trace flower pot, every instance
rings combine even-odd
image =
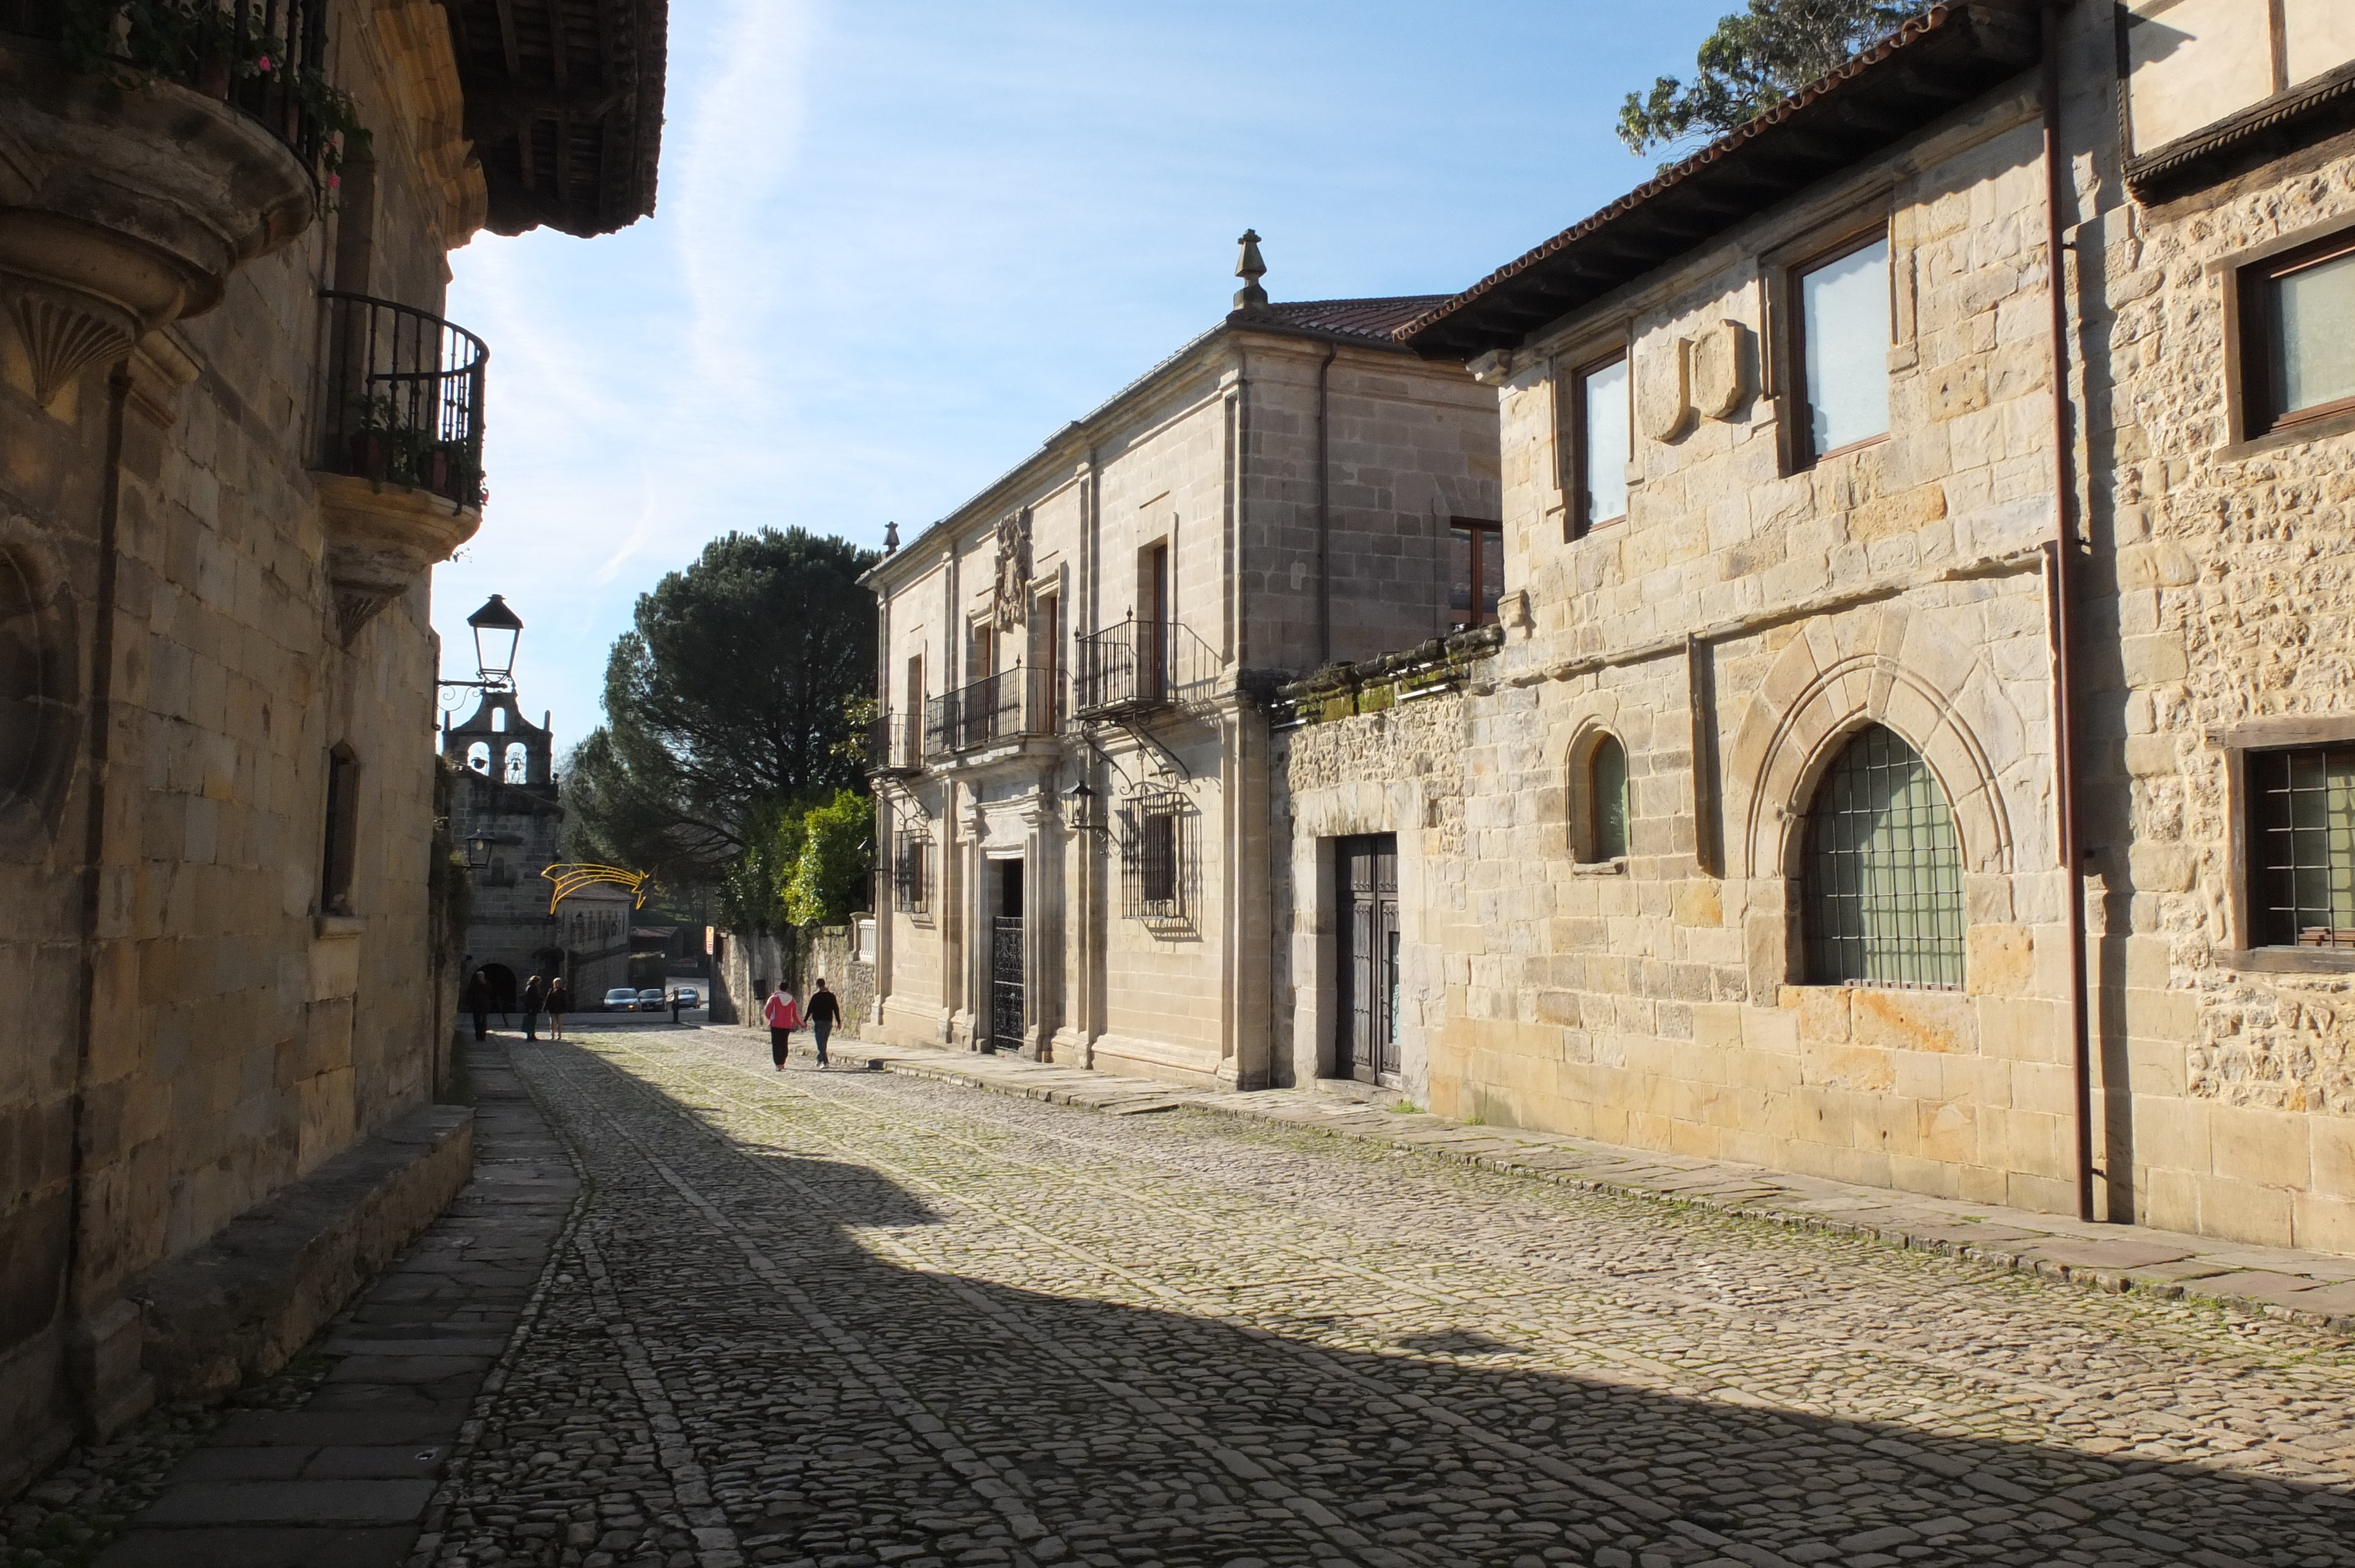
[[[215,100],[227,101],[232,82],[231,60],[226,54],[208,53],[198,58],[191,85],[196,91]]]
[[[419,487],[442,494],[448,494],[451,488],[450,473],[451,470],[450,456],[448,450],[437,447],[423,454],[419,464]]]
[[[379,481],[385,476],[390,461],[390,444],[383,430],[364,429],[351,433],[347,445],[350,471],[357,475]]]

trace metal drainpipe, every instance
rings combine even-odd
[[[69,1141],[68,1233],[65,1271],[65,1310],[69,1319],[76,1315],[83,1245],[86,1175],[86,1121],[100,979],[97,946],[103,900],[103,865],[108,794],[106,787],[111,743],[111,694],[119,569],[118,550],[121,473],[126,407],[132,383],[128,360],[116,365],[109,377],[104,467],[99,523],[98,567],[87,741],[85,861],[80,915],[81,992]]]
[[[1317,554],[1319,667],[1332,662],[1332,620],[1330,556],[1328,375],[1337,353],[1337,344],[1329,344],[1317,373],[1317,508],[1316,549]]]
[[[2077,541],[2073,506],[2073,419],[2068,389],[2066,267],[2062,219],[2063,164],[2061,143],[2061,0],[2046,0],[2041,8],[2041,104],[2051,349],[2053,482],[2055,496],[2054,536],[2050,545],[2050,584],[2060,857],[2064,874],[2070,968],[2070,1012],[2078,1218],[2088,1223],[2095,1219],[2091,1039],[2083,859],[2080,844],[2075,779],[2073,611]]]

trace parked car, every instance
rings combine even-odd
[[[611,989],[605,995],[602,1005],[603,1011],[635,1011],[639,994],[635,989],[627,987]]]
[[[642,1012],[661,1012],[667,1010],[668,1002],[665,991],[659,988],[641,989],[636,994],[636,1008]]]
[[[676,995],[679,1004],[684,1009],[695,1009],[702,1005],[699,993],[695,988],[678,988]]]

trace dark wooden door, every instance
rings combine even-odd
[[[1370,1083],[1399,1073],[1398,1013],[1400,974],[1396,841],[1393,834],[1355,836],[1338,841],[1336,858],[1337,904],[1341,916],[1339,1001],[1335,1075]]]

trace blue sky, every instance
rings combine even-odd
[[[479,536],[434,578],[446,674],[472,674],[466,613],[501,591],[527,623],[517,680],[527,707],[553,709],[560,750],[596,724],[605,656],[640,593],[726,531],[795,524],[878,545],[888,519],[911,537],[1227,310],[1237,234],[1259,229],[1277,300],[1454,291],[1639,183],[1651,172],[1611,134],[1618,102],[1661,73],[1688,75],[1697,43],[1735,0],[1500,0],[1129,4],[1058,0],[672,0],[667,111],[657,213],[613,237],[484,237],[453,256],[448,314],[489,340],[488,503]]]

